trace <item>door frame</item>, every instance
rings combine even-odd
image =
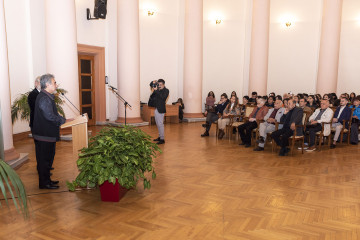
[[[105,48],[103,47],[92,46],[83,44],[77,44],[78,55],[89,55],[94,56],[94,66],[95,70],[94,85],[95,99],[94,97],[95,107],[95,122],[106,122],[106,105],[105,82]]]

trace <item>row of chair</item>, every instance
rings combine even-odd
[[[245,105],[245,111],[238,115],[234,115],[230,117],[230,121],[226,128],[225,133],[229,140],[232,138],[234,129],[248,121],[250,115],[256,106],[251,106]],[[291,155],[293,154],[295,145],[296,142],[300,142],[302,151],[304,154],[304,135],[300,136],[297,136],[297,128],[301,127],[305,132],[306,126],[310,117],[315,110],[314,108],[311,108],[311,111],[305,112],[303,113],[302,124],[296,126],[295,130],[293,135],[289,138],[290,142]],[[318,148],[320,152],[322,145],[327,141],[327,145],[330,146],[332,138],[332,136],[335,132],[335,128],[331,127],[331,131],[329,136],[324,135],[324,128],[325,124],[330,124],[333,122],[323,122],[321,131],[317,132],[316,135],[318,144]],[[343,143],[345,134],[347,134],[347,144],[350,144],[350,132],[352,121],[352,117],[348,120],[343,120],[343,127],[347,123],[349,128],[342,127],[339,139],[341,144]],[[259,136],[259,130],[260,124],[265,120],[258,120],[257,123],[258,127],[253,130],[251,142],[254,145],[256,145],[256,141]],[[274,152],[276,149],[276,145],[275,141],[271,141],[271,133],[268,133],[267,140],[272,142],[272,151]],[[275,130],[278,130],[279,123],[275,123]],[[216,138],[218,134],[218,126],[216,122]],[[334,114],[336,109],[337,108],[332,108]],[[354,107],[352,110],[351,116],[353,115]]]

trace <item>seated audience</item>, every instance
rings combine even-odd
[[[252,92],[252,95],[250,99],[249,98],[249,103],[254,105],[255,104],[257,103],[257,92],[253,91],[255,92]]]
[[[274,107],[275,97],[273,96],[269,96],[266,104],[267,107],[272,108]]]
[[[307,102],[306,103],[305,97],[304,99],[303,97],[299,99],[299,107],[303,109],[303,112],[307,112],[312,113],[312,109],[310,107],[306,106]]]
[[[280,121],[283,125],[284,126],[280,129],[276,131],[271,134],[272,139],[276,142],[277,145],[281,147],[279,154],[279,156],[284,156],[289,152],[289,148],[287,147],[289,144],[289,137],[291,137],[294,133],[296,125],[301,125],[302,123],[303,111],[300,107],[296,107],[296,101],[292,99],[288,100],[288,105],[284,112],[283,116],[281,117]],[[298,136],[302,136],[303,132],[302,128],[300,127],[296,132]]]
[[[360,96],[358,96],[354,98],[353,103],[355,104],[350,108],[355,108],[354,112],[353,113],[351,126],[350,139],[350,143],[354,145],[357,145],[359,141],[358,137],[359,133],[359,129],[360,109]]]
[[[268,133],[275,131],[276,127],[275,124],[276,122],[280,123],[280,120],[283,114],[284,114],[285,108],[282,107],[283,104],[281,100],[277,100],[276,99],[274,108],[270,109],[264,118],[265,122],[261,123],[260,122],[259,131],[259,138],[257,141],[259,146],[255,148],[254,151],[263,151],[266,140],[267,134]],[[283,125],[279,125],[279,129],[281,129]]]
[[[307,99],[307,106],[311,108],[316,109],[318,108],[318,105],[316,103],[315,96],[313,95],[309,95]]]
[[[349,99],[351,104],[353,105],[355,103],[353,103],[356,97],[356,95],[353,91],[352,93],[350,93]]]
[[[344,126],[343,125],[343,120],[347,121],[345,127],[348,128],[348,122],[351,116],[351,110],[348,106],[347,108],[348,99],[344,98],[341,98],[340,101],[340,106],[336,108],[332,122],[332,127],[335,128],[335,132],[333,140],[333,142],[330,146],[331,150],[332,149],[336,147],[336,143]]]
[[[314,113],[310,116],[308,124],[306,126],[306,130],[309,134],[308,148],[305,150],[309,152],[316,150],[315,143],[316,133],[322,130],[322,123],[328,123],[324,125],[324,136],[329,136],[331,131],[329,122],[331,122],[333,114],[333,110],[328,106],[330,105],[329,100],[324,99],[321,101],[321,105],[320,108],[316,109]]]
[[[230,100],[232,96],[238,97],[237,96],[236,91],[232,91],[231,95],[230,96]]]
[[[218,138],[221,139],[222,139],[225,134],[225,132],[224,130],[226,127],[230,122],[230,118],[240,114],[240,110],[239,106],[238,99],[234,94],[230,99],[230,103],[228,104],[223,112],[222,117],[218,119],[218,129],[219,127]]]
[[[283,103],[285,109],[286,108],[288,107],[288,103],[289,99],[288,98],[284,98],[286,99],[283,99]]]
[[[221,98],[217,105],[214,109],[214,111],[205,111],[206,121],[206,123],[202,125],[206,130],[205,131],[201,136],[204,137],[209,136],[209,131],[211,127],[211,124],[217,121],[219,117],[218,114],[220,114],[221,115],[229,102],[226,92],[221,95]]]
[[[240,135],[242,142],[243,143],[239,145],[245,145],[245,147],[250,147],[251,145],[251,136],[252,130],[258,127],[257,120],[263,120],[268,111],[268,107],[265,106],[265,101],[262,97],[257,100],[257,107],[255,107],[253,111],[249,116],[249,121],[243,124],[238,127],[238,131]]]

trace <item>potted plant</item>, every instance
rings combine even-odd
[[[11,113],[12,123],[19,119],[19,115],[21,120],[30,121],[30,108],[28,104],[28,97],[31,91],[29,91],[25,93],[20,95],[19,97],[15,99],[11,107]],[[59,96],[59,95],[63,93],[66,94],[67,92],[66,90],[59,88],[58,87],[54,100],[58,110],[59,114],[65,117],[65,114],[63,109],[62,106],[64,102]]]
[[[99,185],[103,201],[119,201],[119,189],[129,189],[135,187],[140,178],[143,182],[144,189],[150,189],[151,185],[150,180],[144,175],[148,172],[152,172],[152,179],[156,179],[156,174],[153,165],[153,157],[155,157],[157,152],[161,152],[160,148],[155,143],[151,142],[151,137],[140,129],[130,126],[125,126],[121,127],[105,127],[95,136],[90,139],[89,147],[81,149],[77,163],[79,174],[73,182],[66,182],[70,191],[74,191],[78,187],[94,187]],[[109,188],[113,188],[114,192],[109,195]]]
[[[7,205],[9,205],[8,199],[10,194],[12,199],[17,210],[21,212],[24,216],[24,218],[28,218],[28,199],[26,193],[25,188],[20,178],[17,174],[7,163],[0,159],[0,187],[2,195]],[[1,207],[1,201],[0,204]]]

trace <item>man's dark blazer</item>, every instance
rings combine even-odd
[[[27,101],[28,99],[28,104],[30,108],[30,123],[29,125],[32,130],[34,118],[35,105],[36,99],[39,93],[39,91],[35,88],[34,90],[29,93],[28,97]]]
[[[223,114],[223,112],[229,103],[230,102],[228,98],[223,104],[218,104],[215,109],[215,113],[217,114],[218,113]]]
[[[341,113],[341,114],[342,115],[338,116],[340,109],[340,105],[336,110],[334,114],[334,118],[337,118],[339,123],[343,124],[343,120],[344,120],[348,121],[351,117],[351,109],[349,107],[345,106],[345,107]],[[346,122],[346,126],[344,127],[348,128],[348,122]]]
[[[33,124],[32,132],[34,139],[39,140],[37,141],[54,142],[59,141],[60,138],[59,133],[59,126],[65,123],[66,119],[59,115],[56,106],[54,99],[54,95],[49,93],[44,90],[42,90],[39,94],[36,100],[35,107],[34,126]]]
[[[169,94],[169,90],[165,87],[162,89],[154,90],[150,98],[154,100],[154,106],[158,111],[160,113],[166,113],[166,99],[167,99]]]
[[[280,122],[284,124],[283,127],[284,128],[290,128],[291,124],[294,123],[296,124],[294,125],[302,125],[303,111],[303,109],[299,107],[295,107],[292,112],[291,116],[289,115],[289,111],[287,114],[283,114],[283,115],[280,120]],[[300,127],[296,129],[297,135],[298,136],[302,136],[303,134],[303,128]],[[289,120],[289,116],[290,118]]]

